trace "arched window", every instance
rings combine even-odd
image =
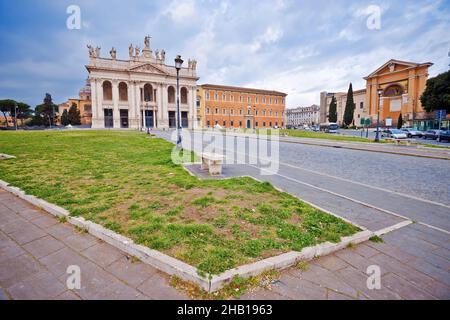
[[[171,103],[175,103],[175,90],[173,86],[169,86],[168,91],[168,102]]]
[[[126,83],[122,82],[119,85],[119,100],[122,101],[128,101],[128,88]]]
[[[392,85],[385,89],[384,94],[385,97],[390,97],[401,96],[404,92],[403,88],[399,85],[395,84],[396,85]]]
[[[104,82],[103,83],[103,100],[106,100],[111,101],[112,99],[112,86],[111,82],[107,81],[106,81]]]
[[[153,101],[153,88],[151,84],[145,84],[144,87],[144,101]]]
[[[187,99],[188,93],[187,88],[183,87],[182,87],[180,91],[181,91],[180,93],[181,103],[183,104],[187,104],[188,97]]]

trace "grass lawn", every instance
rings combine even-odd
[[[181,166],[173,164],[170,156],[173,145],[161,139],[150,139],[138,132],[113,131],[42,131],[38,132],[0,132],[0,153],[15,155],[18,159],[0,160],[0,178],[34,195],[65,208],[74,216],[81,216],[131,238],[136,242],[165,253],[197,267],[201,273],[217,274],[233,267],[292,250],[297,250],[326,241],[338,242],[341,236],[347,236],[357,232],[357,228],[341,220],[311,207],[288,194],[277,191],[268,183],[261,183],[249,178],[201,181],[189,175]]]
[[[321,132],[315,132],[299,130],[284,129],[280,130],[280,134],[286,134],[291,137],[310,138],[325,139],[330,140],[347,141],[360,142],[364,142],[375,143],[374,139],[369,139],[365,138],[348,136],[342,135],[325,133]],[[380,141],[381,143],[385,143],[384,141]]]

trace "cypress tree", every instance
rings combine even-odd
[[[333,96],[331,101],[330,103],[329,110],[329,114],[328,118],[329,122],[334,123],[338,122],[337,121],[337,102],[335,97]]]
[[[70,124],[73,125],[80,125],[81,123],[81,118],[80,113],[75,103],[73,103],[69,109],[68,114],[68,119]]]
[[[65,109],[62,114],[61,119],[61,123],[63,126],[67,126],[70,122],[69,121],[67,109]]]
[[[403,120],[401,112],[398,118],[397,127],[397,129],[401,129],[403,125]]]
[[[352,83],[351,82],[348,90],[346,103],[343,120],[345,125],[348,126],[352,124],[354,115],[355,105],[353,95]]]

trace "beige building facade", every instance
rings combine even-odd
[[[121,60],[117,59],[115,47],[109,53],[111,57],[105,58],[101,57],[101,49],[88,46],[90,61],[86,67],[88,71],[91,90],[92,110],[92,128],[127,128],[140,130],[150,128],[175,128],[177,124],[176,104],[177,72],[174,66],[166,64],[166,54],[164,50],[152,50],[150,44],[150,37],[146,36],[144,42],[144,46],[142,50],[137,46],[129,45],[129,60]],[[195,128],[197,124],[196,92],[197,80],[196,68],[197,62],[189,59],[179,71],[180,85],[180,103],[181,123],[183,127]]]
[[[316,105],[313,105],[308,107],[301,107],[286,109],[286,118],[288,128],[301,126],[306,125],[310,126],[313,125],[318,125],[320,122],[320,106]]]
[[[320,111],[320,123],[328,123],[329,109],[333,97],[337,98],[336,99],[337,107],[337,122],[341,127],[344,123],[343,120],[347,98],[347,93],[341,92],[334,93],[322,92],[320,100],[321,100]],[[361,119],[364,119],[368,117],[369,113],[366,101],[366,89],[361,89],[353,92],[353,96],[355,107],[353,118],[354,119],[353,124],[356,127],[362,127]]]

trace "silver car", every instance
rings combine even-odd
[[[422,137],[423,136],[423,132],[415,129],[413,128],[403,128],[400,130],[406,133],[408,138],[418,137]]]

